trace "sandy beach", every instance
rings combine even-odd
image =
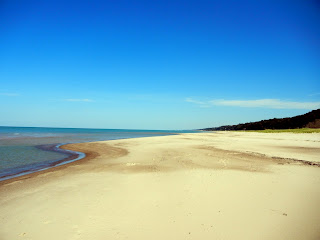
[[[63,148],[87,153],[85,158],[73,163],[6,181],[0,182],[0,240],[28,239],[32,240],[55,239],[67,240],[86,239],[176,239],[280,239],[296,239],[313,240],[320,239],[320,134],[262,133],[236,132],[198,133],[74,144],[65,145]]]

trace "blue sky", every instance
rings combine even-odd
[[[320,4],[315,1],[187,1],[120,1],[25,1],[5,0],[0,3],[0,125],[9,126],[85,127],[94,128],[169,129],[193,129],[240,123],[278,117],[286,117],[298,115],[320,107]]]

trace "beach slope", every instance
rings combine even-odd
[[[291,239],[320,239],[320,157],[320,134],[299,134],[281,133],[277,134],[234,132],[225,132],[213,133],[209,132],[170,136],[130,139],[65,145],[63,148],[86,153],[87,157],[79,161],[52,169],[6,181],[0,183],[0,240],[31,239],[64,239],[68,240],[77,239],[219,239]]]

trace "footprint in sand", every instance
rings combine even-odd
[[[25,232],[20,234],[19,233],[19,237],[23,237],[27,234]]]
[[[224,159],[220,159],[219,162],[220,163],[225,167],[227,167],[227,161]]]

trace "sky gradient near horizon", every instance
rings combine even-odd
[[[5,0],[0,3],[0,126],[26,126],[142,129],[195,129],[248,122],[277,117],[289,117],[302,114],[320,107],[320,4],[316,1],[202,1],[138,1],[27,1]]]

